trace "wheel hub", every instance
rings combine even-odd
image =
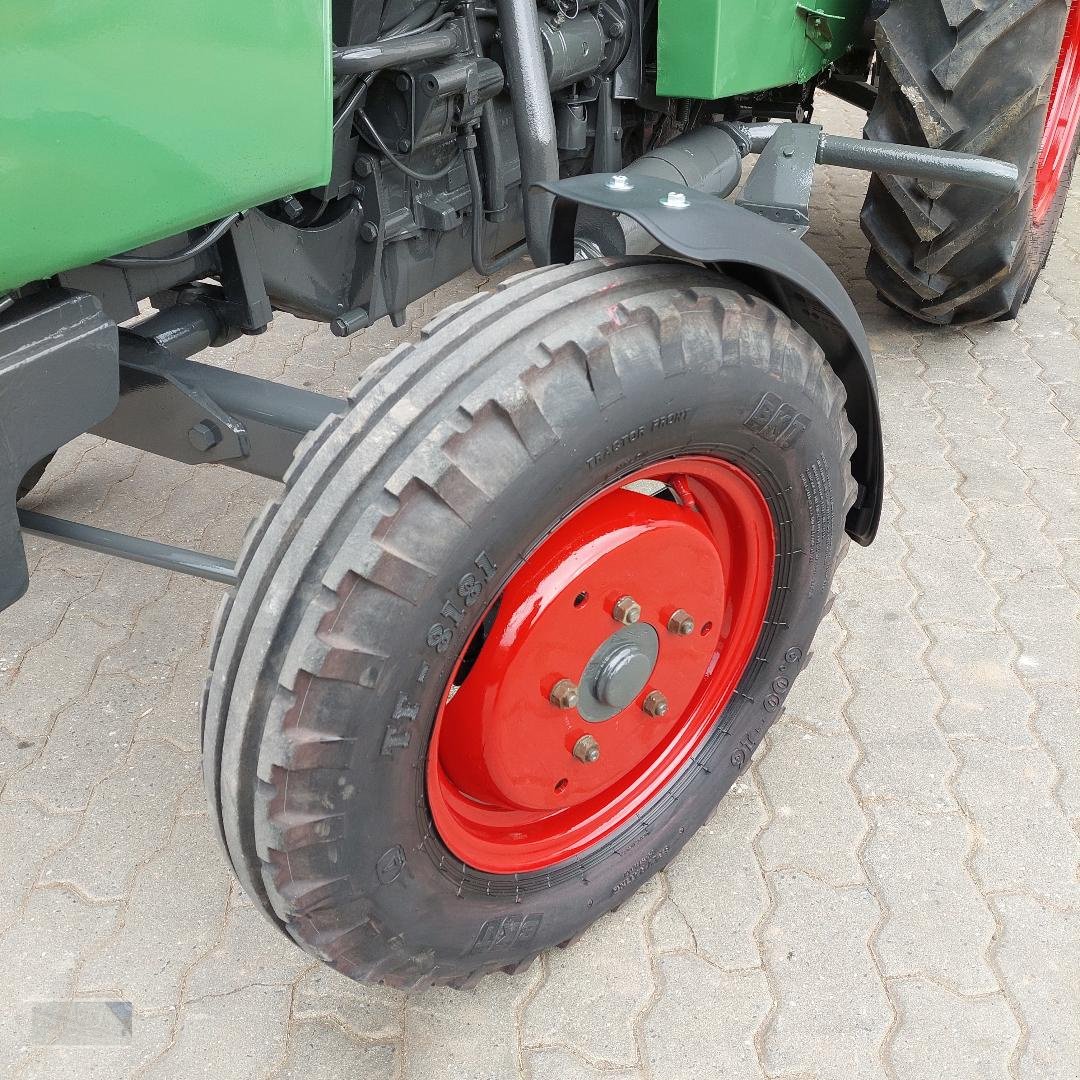
[[[609,720],[634,702],[641,693],[653,672],[659,651],[659,636],[655,628],[647,623],[638,623],[617,631],[599,648],[586,665],[580,682],[578,711],[586,721],[597,723]]]
[[[759,633],[771,585],[774,551],[771,514],[756,485],[740,469],[715,459],[689,458],[644,469],[600,492],[566,519],[526,558],[504,587],[480,648],[466,649],[472,665],[450,681],[455,686],[437,715],[428,762],[428,796],[436,829],[453,854],[478,869],[504,873],[539,869],[571,857],[631,819],[675,776],[710,730],[747,664]],[[665,499],[626,488],[626,484],[650,479]]]

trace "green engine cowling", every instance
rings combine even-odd
[[[330,0],[94,0],[5,0],[0,15],[0,291],[163,238],[279,196],[327,182],[331,154]]]
[[[848,50],[861,36],[868,0],[808,0],[807,4],[786,0],[660,0],[658,34],[658,94],[709,100],[807,82]]]

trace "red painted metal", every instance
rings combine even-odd
[[[694,456],[643,468],[611,485],[574,512],[528,556],[503,589],[482,647],[458,687],[449,691],[436,719],[428,756],[427,791],[435,827],[451,853],[476,869],[497,873],[529,872],[552,866],[587,850],[647,806],[682,768],[713,727],[753,655],[771,590],[776,548],[771,513],[757,485],[744,471],[720,459]],[[575,709],[558,709],[547,698],[560,677],[578,682],[590,657],[619,627],[610,614],[617,598],[632,595],[659,636],[659,653],[652,675],[634,702],[609,720],[588,724]],[[573,745],[583,735],[592,734],[601,745],[600,761],[586,765],[572,756]],[[695,633],[682,637],[666,630],[667,620],[678,607],[693,613]],[[667,696],[670,708],[663,718],[649,717],[640,706],[646,694],[656,688]],[[677,494],[677,502],[626,488],[637,481],[658,481]]]
[[[1069,9],[1063,41],[1051,93],[1037,164],[1033,210],[1033,220],[1036,225],[1041,224],[1050,212],[1065,172],[1080,122],[1080,0],[1074,0]]]

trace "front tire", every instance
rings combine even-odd
[[[844,415],[844,391],[813,341],[771,305],[705,270],[672,261],[621,258],[532,271],[439,317],[418,346],[405,346],[364,377],[350,412],[313,435],[301,453],[282,501],[254,528],[239,589],[223,611],[204,717],[205,778],[228,852],[245,889],[303,948],[354,978],[400,986],[461,985],[494,969],[515,970],[543,950],[569,941],[668,863],[718,804],[778,714],[825,609],[855,487],[849,467],[855,437]],[[612,678],[601,703],[560,698],[560,677],[603,694],[585,669],[592,653]],[[635,627],[656,646],[649,671],[617,649]],[[641,617],[613,616],[620,591],[640,596]],[[668,694],[669,714],[647,704],[652,679]],[[607,748],[597,762],[579,751],[585,733]],[[670,609],[689,609],[697,619],[689,631]],[[450,723],[450,705],[472,695]]]

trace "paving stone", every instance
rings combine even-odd
[[[890,1043],[889,1057],[897,1075],[910,1080],[939,1080],[943,1076],[955,1080],[1010,1080],[1009,1058],[1020,1032],[1002,994],[979,1000],[961,997],[925,980],[906,980],[891,985],[891,991],[897,1003],[900,1020]]]
[[[560,1044],[578,1052],[588,1061],[623,1066],[637,1063],[632,1017],[643,1006],[653,987],[645,925],[646,914],[658,902],[659,886],[654,878],[617,910],[601,918],[570,948],[549,954],[547,977],[525,1009],[523,1028],[525,1046]],[[577,978],[583,957],[589,956],[589,979]]]
[[[128,754],[138,718],[152,707],[153,693],[121,676],[98,675],[94,680],[88,692],[63,709],[58,715],[34,765],[13,778],[5,792],[7,798],[34,798],[57,812],[81,811],[86,808],[93,790]]]
[[[933,629],[934,644],[927,653],[926,662],[935,675],[946,697],[939,719],[940,725],[949,735],[962,736],[975,735],[1011,746],[1031,747],[1034,740],[1028,721],[1036,705],[1014,670],[1015,643],[1003,633],[978,633],[942,625]]]
[[[430,1080],[434,1077],[452,1077],[456,1080],[482,1080],[518,1076],[520,1048],[516,1017],[520,1001],[528,992],[533,979],[527,978],[511,980],[498,973],[482,980],[474,989],[463,991],[441,988],[426,991],[408,998],[405,1011],[405,1044],[407,1048],[404,1072],[405,1080]]]
[[[710,1077],[744,1080],[762,1075],[754,1046],[754,1035],[770,1009],[771,997],[765,975],[760,969],[744,972],[721,971],[693,955],[664,956],[659,963],[661,991],[642,1022],[642,1036],[649,1075],[677,1080],[697,1080],[707,1073]]]
[[[1028,1029],[1016,1073],[1023,1080],[1075,1080],[1077,1063],[1080,1059],[1080,1023],[1076,1014],[1080,997],[1080,912],[1056,910],[1028,896],[998,896],[993,901],[1002,924],[1002,932],[995,954],[1010,992]]]
[[[177,1022],[174,1043],[166,1052],[139,1072],[147,1080],[174,1080],[178,1077],[211,1080],[227,1076],[232,1080],[261,1080],[284,1059],[286,1044],[285,1026],[288,1013],[289,991],[286,987],[254,985],[185,1004]]]
[[[526,1074],[532,1080],[643,1080],[644,1074],[636,1069],[601,1069],[585,1062],[568,1051],[560,1049],[541,1049],[527,1051],[525,1055],[527,1066]]]
[[[872,944],[885,977],[923,975],[956,988],[963,995],[994,993],[1000,988],[985,959],[995,932],[994,918],[966,867],[966,858],[973,841],[972,831],[960,812],[926,814],[899,802],[877,802],[871,811],[876,827],[866,846],[864,858],[885,909],[886,917]]]
[[[796,871],[780,871],[769,876],[776,893],[776,907],[760,930],[767,968],[779,1001],[762,1035],[765,1071],[769,1074],[813,1075],[820,1080],[859,1080],[886,1075],[878,1051],[892,1020],[892,1010],[866,944],[881,918],[878,906],[868,887],[832,888]]]
[[[77,837],[46,864],[45,879],[52,882],[70,882],[91,897],[104,898],[126,895],[134,872],[165,840],[175,813],[179,793],[199,772],[198,756],[162,742],[136,742],[126,761],[95,787]]]
[[[793,868],[838,886],[865,880],[856,854],[867,829],[867,820],[848,781],[858,758],[858,748],[849,735],[821,736],[782,721],[771,729],[767,754],[763,754],[756,768],[773,815],[758,842],[764,869]],[[813,828],[823,818],[830,823],[827,830]]]
[[[746,776],[736,783],[711,819],[696,834],[666,871],[669,901],[663,906],[674,905],[692,935],[692,947],[718,967],[747,968],[761,962],[753,934],[768,897],[753,847],[754,837],[767,820],[766,808]]]
[[[1053,793],[1057,773],[1041,749],[1015,750],[977,740],[957,740],[954,745],[963,766],[955,780],[956,792],[975,825],[979,837],[973,867],[986,890],[1022,888],[1067,903],[1080,902],[1080,886],[1076,877],[1080,868],[1080,842],[1055,804]]]
[[[396,1080],[401,1074],[400,1049],[395,1045],[383,1043],[357,1043],[331,1021],[316,1019],[295,1022],[290,1029],[287,1056],[283,1064],[271,1074],[272,1080],[384,1080]],[[431,1074],[431,1080],[435,1080],[436,1074]]]
[[[78,989],[85,993],[106,990],[118,991],[142,1013],[177,1006],[181,980],[192,964],[215,947],[224,932],[225,904],[231,884],[207,818],[180,818],[168,845],[142,868],[132,888],[122,926],[105,949],[94,952],[83,965]]]
[[[0,879],[0,931],[6,929],[16,918],[37,879],[42,864],[52,852],[71,837],[78,825],[77,819],[71,816],[60,816],[46,813],[32,804],[3,802],[0,806],[0,865],[5,869]]]
[[[308,971],[296,981],[291,1010],[292,1019],[299,1021],[326,1018],[359,1038],[366,1040],[390,1040],[402,1037],[405,1011],[405,997],[402,993],[385,988],[355,983],[320,963]]]

